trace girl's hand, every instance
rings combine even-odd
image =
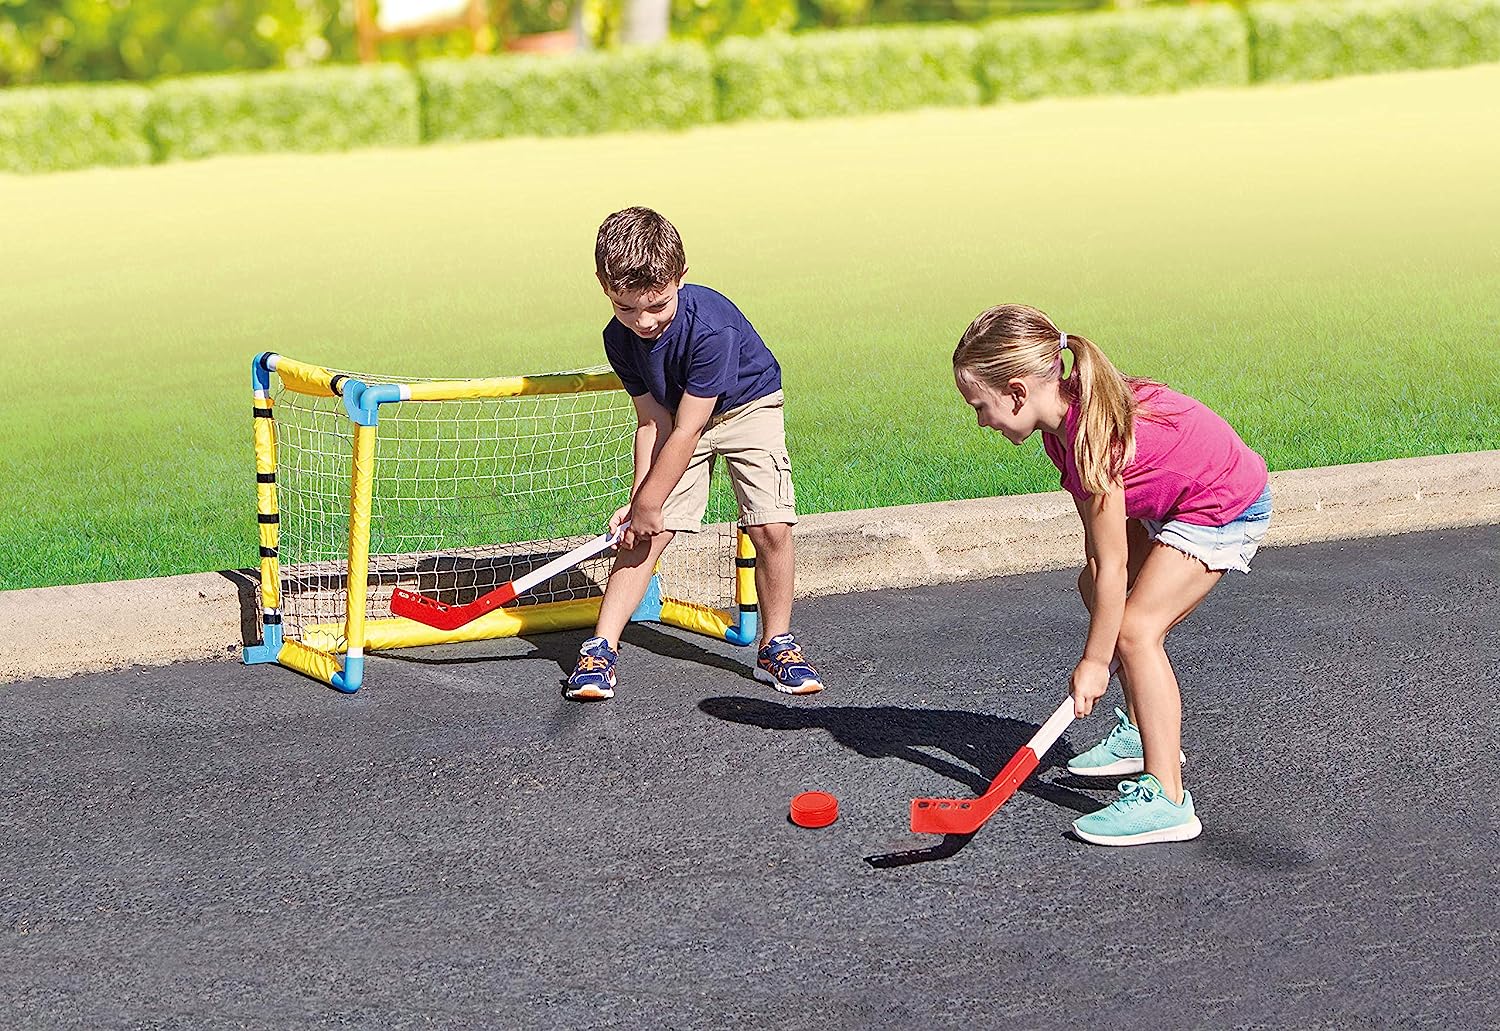
[[[1098,701],[1107,691],[1110,678],[1110,670],[1107,664],[1084,658],[1076,665],[1071,678],[1071,689],[1075,705],[1075,716],[1079,718],[1089,715]]]

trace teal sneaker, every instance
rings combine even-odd
[[[1068,761],[1067,770],[1071,773],[1080,776],[1113,777],[1138,775],[1144,771],[1143,748],[1139,731],[1121,708],[1115,708],[1118,723],[1103,740],[1085,752]],[[1185,754],[1179,751],[1181,764],[1186,764]]]
[[[1148,773],[1137,780],[1120,782],[1120,796],[1108,807],[1075,820],[1073,828],[1078,837],[1087,842],[1101,845],[1116,846],[1191,840],[1201,834],[1202,826],[1196,816],[1190,792],[1185,791],[1181,805],[1170,802],[1157,778]]]

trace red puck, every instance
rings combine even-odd
[[[838,815],[838,801],[833,795],[820,791],[809,791],[797,795],[791,801],[790,818],[793,823],[803,827],[812,828],[824,827],[834,822]]]

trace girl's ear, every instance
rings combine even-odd
[[[1027,400],[1029,389],[1025,381],[1021,379],[1011,379],[1007,384],[1003,392],[1004,396],[1009,400],[1012,406],[1013,414],[1019,412]]]

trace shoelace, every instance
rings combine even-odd
[[[1120,794],[1117,804],[1128,805],[1138,803],[1150,802],[1157,794],[1156,788],[1141,781],[1128,780],[1119,782],[1118,787]]]
[[[603,658],[591,655],[582,655],[579,660],[578,667],[580,671],[590,671],[598,669],[606,669],[609,664],[608,660]]]
[[[772,655],[772,660],[782,665],[787,665],[795,663],[805,663],[806,660],[799,646],[792,646]]]

